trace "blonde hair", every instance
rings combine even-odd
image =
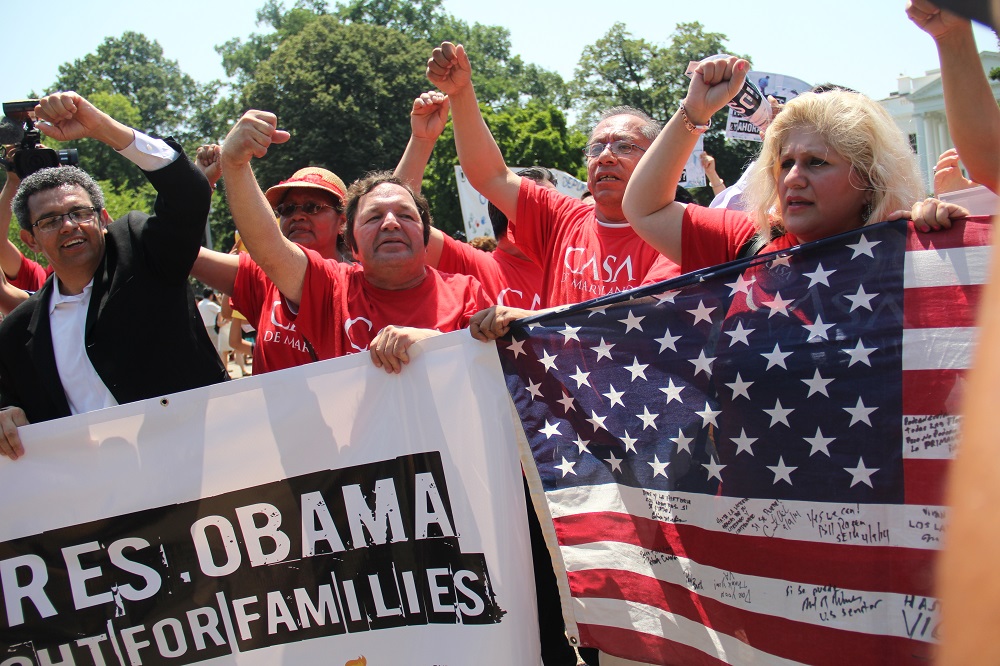
[[[814,130],[831,149],[850,162],[857,188],[871,190],[871,212],[863,224],[883,221],[895,210],[908,209],[925,194],[916,160],[907,139],[882,107],[863,94],[841,91],[806,93],[790,100],[767,129],[761,153],[750,176],[746,194],[750,212],[760,232],[768,237],[773,226],[783,227],[777,184],[782,149],[789,132],[803,128]]]

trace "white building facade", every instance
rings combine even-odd
[[[909,137],[911,145],[918,156],[922,174],[928,193],[933,190],[933,170],[940,154],[954,146],[949,133],[945,112],[940,70],[934,69],[919,77],[899,76],[897,91],[879,102],[889,113],[903,132]],[[993,68],[1000,67],[1000,52],[980,52],[980,59],[987,76]],[[1000,82],[990,80],[994,98],[1000,100]]]

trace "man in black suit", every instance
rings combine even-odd
[[[62,92],[42,98],[35,111],[40,129],[55,140],[63,141],[89,137],[110,145],[141,168],[157,192],[153,216],[134,211],[113,223],[105,209],[101,190],[89,175],[74,167],[47,168],[23,179],[12,205],[21,227],[20,238],[33,250],[44,255],[54,271],[42,288],[0,323],[0,454],[15,459],[24,453],[16,427],[224,381],[228,376],[206,333],[186,279],[196,257],[210,203],[211,189],[202,173],[184,156],[179,144],[148,137],[116,121],[74,92]],[[146,371],[146,358],[153,349],[161,361],[156,373]]]

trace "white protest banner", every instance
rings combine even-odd
[[[1,663],[6,666],[212,664],[404,664],[433,665],[539,663],[539,646],[523,493],[508,397],[494,348],[459,332],[423,341],[400,375],[388,375],[361,354],[21,428],[27,454],[16,462],[0,459],[0,491],[5,517],[0,525]]]
[[[704,151],[704,135],[699,135],[695,146],[688,158],[687,162],[679,180],[679,185],[683,187],[702,187],[706,185],[707,181],[705,170],[701,163],[700,156]]]
[[[481,236],[487,236],[494,237],[493,228],[488,216],[488,200],[470,185],[460,166],[456,166],[455,171],[466,236],[469,240]],[[579,199],[587,189],[587,184],[565,172],[557,169],[549,169],[557,179],[556,189],[564,194]],[[516,172],[523,167],[510,167]]]
[[[812,85],[796,78],[779,74],[754,70],[749,70],[747,77],[760,91],[764,99],[771,95],[782,104],[811,89]],[[759,128],[729,107],[725,136],[730,139],[738,139],[758,142],[762,141]]]

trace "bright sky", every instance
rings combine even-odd
[[[444,0],[447,11],[469,22],[502,25],[510,30],[513,49],[522,58],[571,78],[583,47],[597,41],[615,21],[624,22],[633,36],[664,45],[677,22],[700,21],[707,30],[726,34],[731,52],[750,54],[755,69],[794,76],[810,83],[830,81],[848,86],[880,99],[895,89],[898,74],[917,76],[938,66],[933,41],[909,22],[904,13],[905,0],[841,0],[835,3],[807,0],[668,2],[663,0],[535,2],[487,2],[483,0]],[[184,71],[201,82],[224,77],[220,58],[212,47],[234,37],[244,38],[257,29],[255,13],[264,0],[172,0],[156,10],[144,3],[123,4],[118,0],[49,0],[41,21],[28,13],[9,17],[38,27],[6,31],[7,67],[0,81],[0,101],[24,98],[30,91],[47,92],[61,64],[93,52],[106,36],[119,36],[126,30],[138,31],[159,42],[168,58],[177,60]],[[993,32],[981,27],[976,29],[979,50],[998,50]]]

